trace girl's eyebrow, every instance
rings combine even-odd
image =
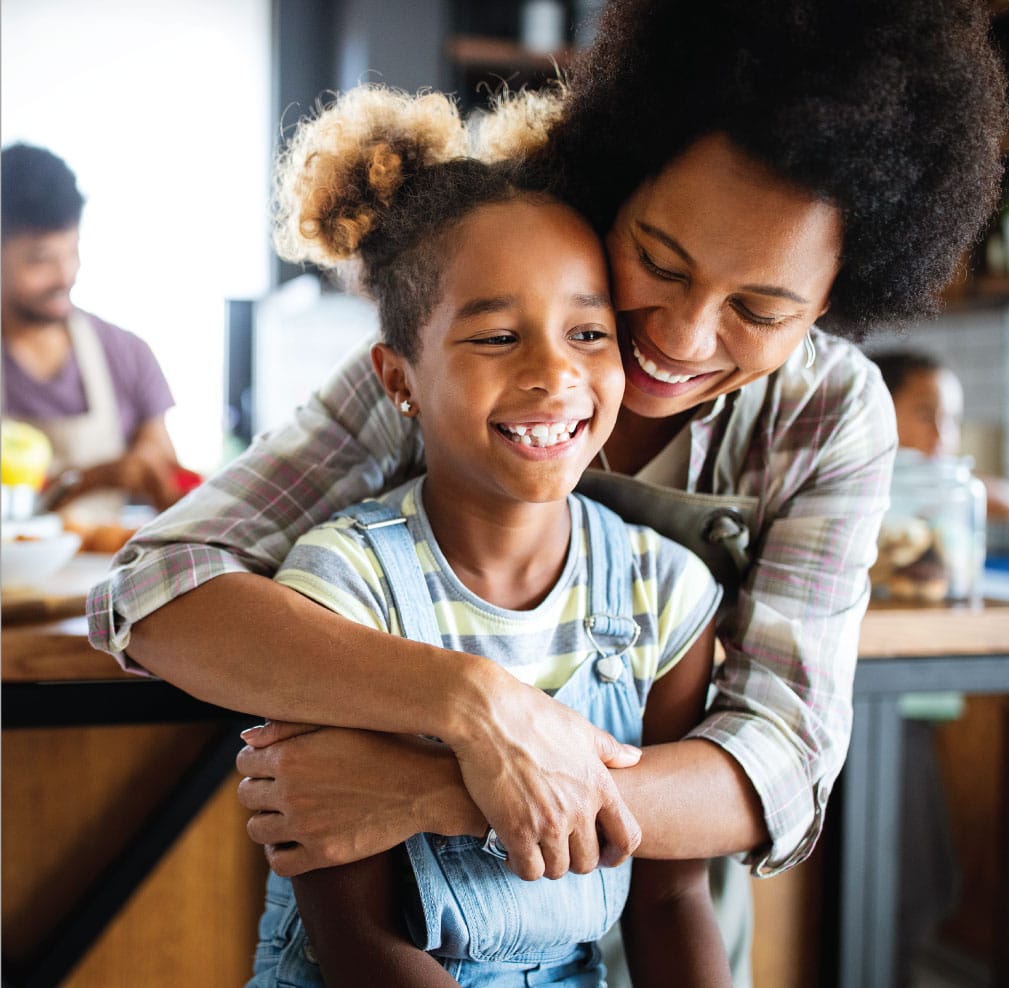
[[[516,305],[518,301],[518,297],[512,294],[507,296],[500,296],[472,299],[460,306],[455,315],[455,319],[466,319],[485,314],[504,311]]]
[[[455,319],[463,320],[490,313],[502,312],[518,305],[519,301],[517,295],[506,295],[471,299],[458,308],[455,314]],[[608,293],[576,293],[571,296],[571,302],[579,308],[609,308],[612,304],[611,299]]]
[[[571,301],[577,306],[581,308],[608,308],[612,306],[611,296],[607,293],[580,293],[572,296]]]
[[[694,260],[686,249],[675,239],[652,225],[638,220],[637,225],[642,232],[660,242],[679,256],[689,265],[694,265]],[[785,288],[776,286],[755,284],[741,286],[742,290],[772,297],[790,300],[802,305],[809,305],[809,300]]]

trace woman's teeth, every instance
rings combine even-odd
[[[512,426],[503,424],[499,425],[499,430],[507,437],[513,441],[523,445],[539,448],[547,448],[562,442],[569,441],[577,429],[579,422],[575,420],[567,422],[539,423],[533,426],[519,425]]]
[[[660,370],[654,361],[644,356],[633,342],[632,349],[635,359],[644,372],[651,377],[664,383],[676,384],[683,383],[698,375],[676,375]]]

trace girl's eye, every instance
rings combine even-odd
[[[571,339],[578,342],[593,342],[599,340],[608,338],[611,334],[607,328],[598,324],[592,324],[575,328],[571,333]]]
[[[642,264],[649,272],[658,277],[668,281],[686,281],[686,276],[677,272],[663,268],[656,264],[642,246],[638,245],[637,247],[639,258]]]
[[[500,346],[504,346],[512,343],[516,340],[514,334],[505,332],[501,332],[479,337],[472,340],[472,342],[479,345]]]

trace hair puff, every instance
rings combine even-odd
[[[314,116],[302,119],[276,163],[274,186],[274,243],[280,257],[293,262],[309,261],[325,269],[355,257],[362,242],[377,225],[399,191],[424,168],[467,155],[467,133],[454,101],[439,93],[409,94],[377,85],[367,85],[339,94],[333,102],[320,106]]]
[[[517,92],[509,91],[506,87],[492,99],[490,111],[474,113],[469,120],[472,152],[475,157],[488,163],[523,158],[543,149],[547,143],[551,129],[563,115],[568,90],[564,82],[559,79],[538,90],[523,89]]]

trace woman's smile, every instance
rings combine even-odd
[[[699,368],[686,362],[671,360],[647,342],[638,340],[628,333],[622,331],[620,339],[625,374],[635,387],[661,397],[671,397],[685,393],[702,384],[710,381],[718,374],[719,370]]]

